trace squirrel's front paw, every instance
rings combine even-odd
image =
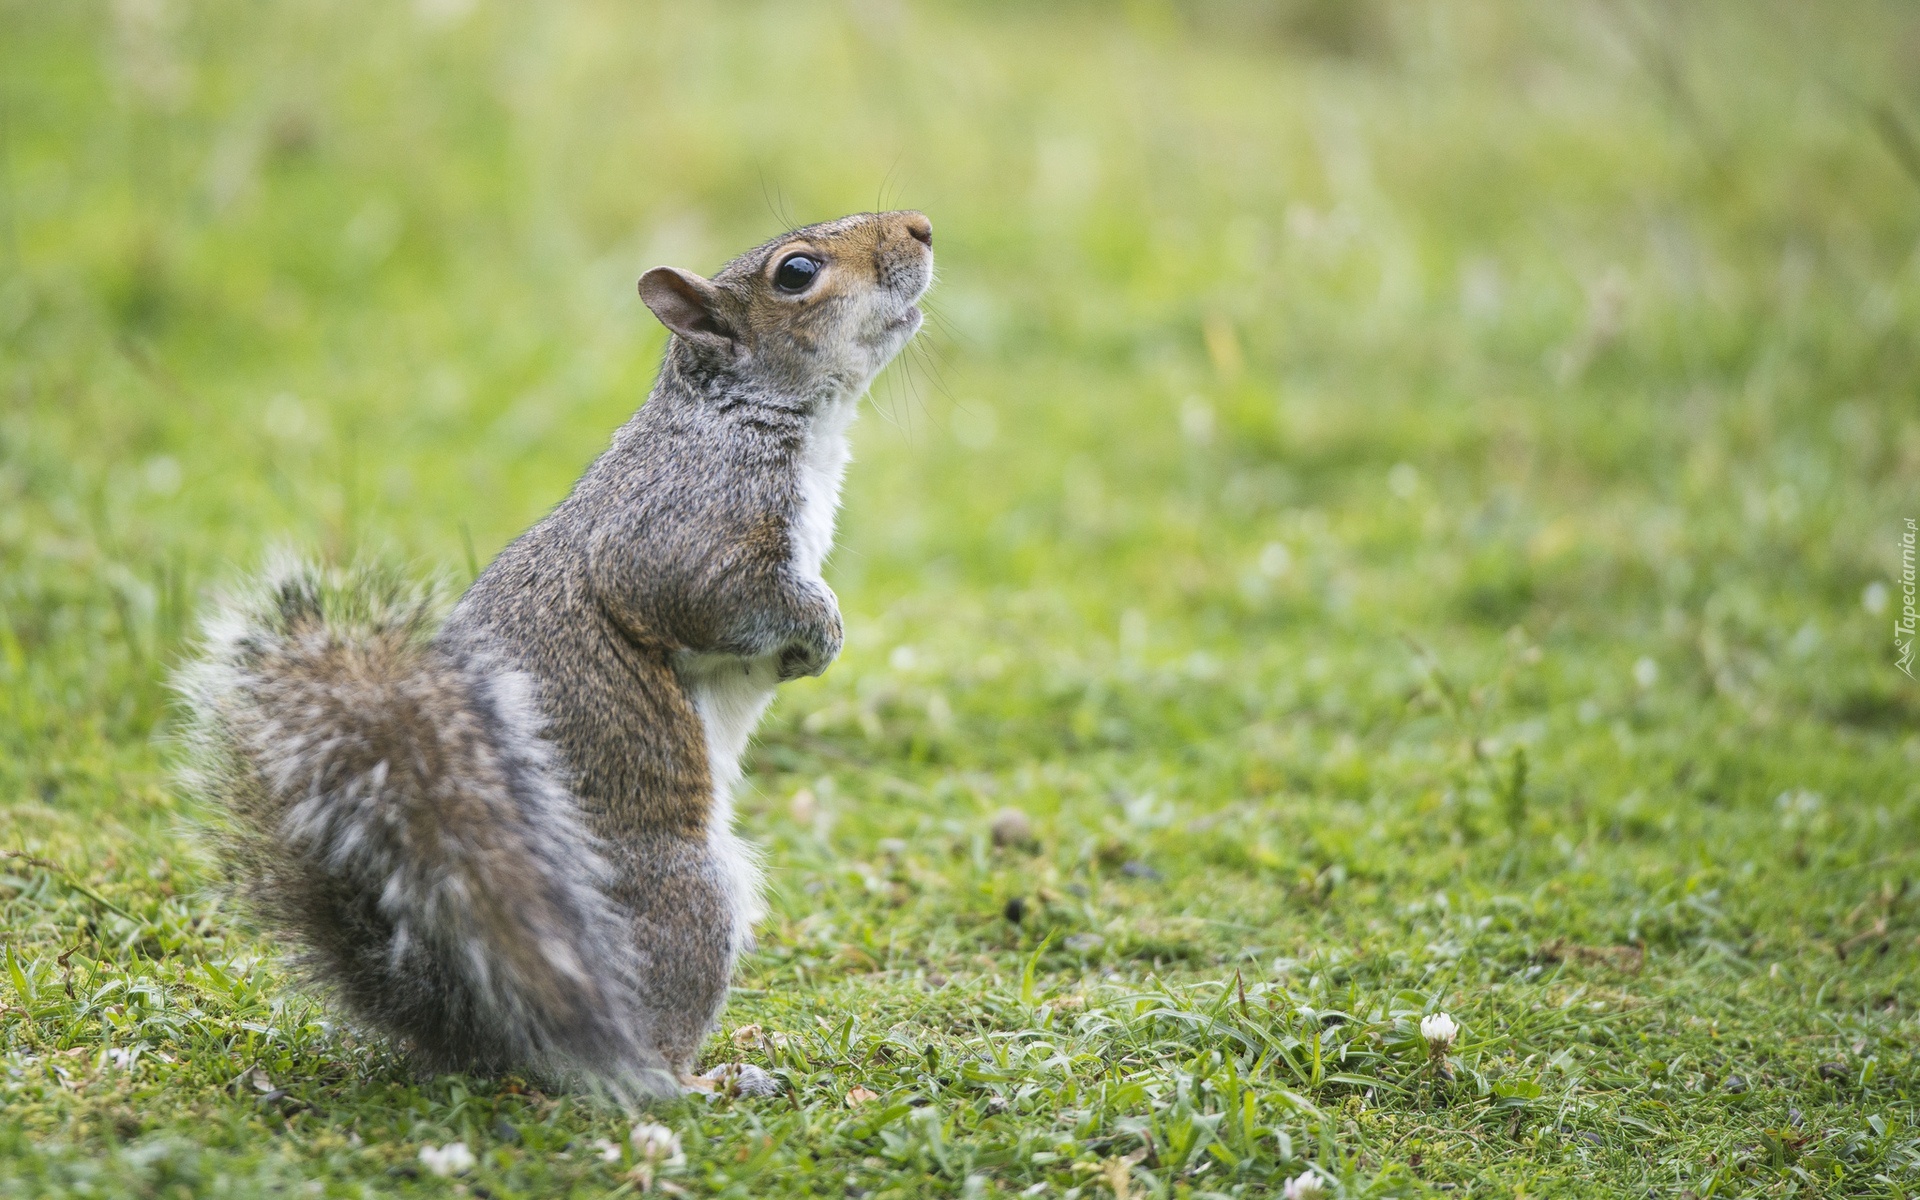
[[[779,661],[779,675],[781,683],[805,676],[820,676],[837,656],[839,647],[835,645],[829,649],[816,645],[794,643],[788,645],[781,653]]]
[[[819,676],[840,653],[844,637],[842,620],[834,594],[823,582],[815,581],[797,592],[793,623],[788,626],[787,640],[779,654],[780,677],[782,682],[804,676]]]
[[[782,682],[805,676],[817,676],[823,673],[839,654],[843,643],[843,632],[837,611],[830,611],[831,620],[825,622],[802,637],[789,642],[780,652],[779,660],[780,678]]]

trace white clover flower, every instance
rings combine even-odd
[[[1420,1023],[1420,1034],[1427,1042],[1431,1053],[1441,1056],[1451,1049],[1460,1031],[1460,1025],[1448,1014],[1443,1012],[1425,1016]]]
[[[419,1152],[419,1160],[436,1176],[446,1176],[465,1173],[475,1165],[476,1158],[464,1142],[456,1141],[442,1147],[423,1145]]]
[[[597,1139],[591,1144],[593,1148],[603,1161],[610,1163],[619,1162],[622,1156],[620,1148],[608,1139]]]
[[[673,1130],[663,1125],[642,1122],[634,1126],[630,1135],[630,1140],[638,1157],[644,1162],[676,1167],[685,1161],[680,1138]]]
[[[1283,1200],[1322,1200],[1327,1194],[1327,1186],[1322,1177],[1316,1172],[1310,1170],[1293,1178],[1283,1186]]]

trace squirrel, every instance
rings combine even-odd
[[[297,946],[304,972],[360,1023],[392,1038],[421,1068],[582,1083],[634,1097],[716,1086],[771,1091],[771,1076],[736,1063],[701,1078],[691,1074],[763,909],[757,853],[733,831],[732,798],[747,741],[780,682],[824,672],[844,638],[836,596],[822,578],[849,450],[845,434],[871,381],[918,330],[933,268],[931,221],[916,211],[859,214],[795,230],[738,256],[710,279],[667,266],[645,272],[638,292],[670,334],[653,391],[561,503],[490,562],[440,622],[431,590],[384,566],[321,569],[289,559],[222,604],[206,623],[200,656],[176,680],[186,707],[187,781],[222,816],[224,856],[263,927]]]

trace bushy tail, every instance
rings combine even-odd
[[[667,1088],[632,1005],[634,953],[622,916],[603,890],[607,873],[543,738],[530,682],[523,674],[451,651],[433,640],[442,611],[433,593],[380,566],[328,571],[292,563],[273,570],[253,591],[230,599],[207,625],[204,657],[181,673],[180,687],[190,710],[191,786],[227,813],[227,857],[262,922],[299,945],[307,970],[362,1020],[399,1040],[433,1069],[524,1072],[552,1080],[591,1080],[627,1094]]]

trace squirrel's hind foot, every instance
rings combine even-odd
[[[681,1083],[691,1091],[716,1096],[743,1097],[767,1097],[778,1095],[781,1090],[780,1082],[766,1070],[750,1064],[736,1062],[719,1065],[700,1075],[683,1075]]]

